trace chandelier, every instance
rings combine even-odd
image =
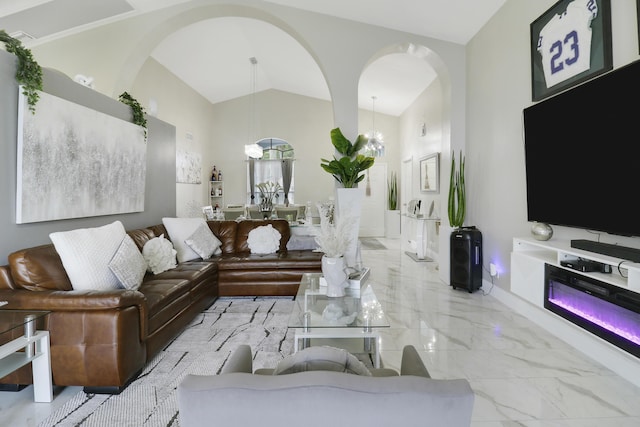
[[[363,148],[362,151],[364,155],[374,157],[380,157],[384,155],[385,151],[383,140],[383,135],[379,132],[375,130],[375,101],[377,98],[376,96],[372,96],[372,102],[373,106],[372,111],[372,129],[371,133],[366,133],[363,135],[367,138],[367,142]]]
[[[252,67],[251,78],[251,103],[249,115],[249,127],[250,139],[256,140],[255,121],[255,99],[257,87],[257,60],[254,56],[248,59]],[[263,148],[256,142],[244,145],[244,154],[251,158],[258,159],[263,157]]]

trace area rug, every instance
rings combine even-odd
[[[202,313],[169,345],[152,360],[137,379],[118,395],[90,394],[80,392],[40,424],[40,427],[61,426],[103,427],[108,426],[179,426],[176,388],[186,374],[217,375],[231,353],[241,344],[249,344],[255,353],[253,368],[273,367],[285,356],[293,353],[293,331],[289,331],[286,326],[294,302],[290,297],[270,298],[220,298],[208,309]]]
[[[362,249],[373,250],[385,250],[387,249],[385,245],[381,243],[378,239],[374,238],[359,238],[360,241]]]

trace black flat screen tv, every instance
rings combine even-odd
[[[625,236],[640,236],[640,164],[640,61],[636,61],[526,108],[523,112],[528,220]]]

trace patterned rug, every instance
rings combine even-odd
[[[362,249],[373,250],[385,250],[387,249],[385,245],[381,243],[378,239],[374,238],[359,238],[362,248]]]
[[[87,394],[81,391],[42,423],[39,427],[58,426],[102,427],[107,426],[179,426],[176,388],[186,374],[217,375],[227,359],[239,344],[249,344],[255,353],[253,368],[273,367],[285,356],[293,353],[293,331],[288,331],[286,326],[293,303],[292,298],[220,298],[208,309],[196,317],[190,326],[148,364],[138,378],[134,381],[119,395]]]

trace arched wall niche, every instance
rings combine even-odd
[[[442,119],[440,124],[441,128],[439,135],[439,146],[435,147],[431,144],[427,146],[427,150],[433,151],[435,149],[444,153],[447,160],[450,156],[446,153],[451,152],[451,111],[452,99],[451,76],[445,63],[439,55],[427,47],[408,42],[390,45],[377,51],[367,62],[361,72],[361,76],[358,88],[359,92],[364,89],[362,80],[366,78],[367,69],[386,56],[397,54],[409,55],[422,61],[435,72],[435,78],[432,74],[425,77],[428,81],[424,88],[437,79],[441,103]],[[403,145],[398,147],[397,153],[400,157],[388,160],[399,166],[402,159],[409,154],[420,156],[428,153],[412,150],[410,154],[404,150],[407,140],[414,135],[410,134],[398,135],[405,140],[397,142]],[[359,94],[361,108],[360,111],[369,110],[372,105],[370,101],[371,95],[378,96],[378,106],[381,101],[378,87],[374,87],[364,88],[372,93]],[[376,107],[376,114],[383,113]],[[440,168],[442,173],[444,168]]]
[[[438,216],[442,216],[441,208],[446,205],[448,181],[442,178],[448,173],[446,167],[440,167],[440,190],[438,194],[422,194],[417,185],[420,179],[419,162],[421,158],[436,152],[441,153],[440,161],[447,165],[450,159],[451,141],[451,79],[450,74],[442,58],[432,50],[425,46],[412,43],[398,43],[378,50],[363,67],[358,87],[360,104],[359,133],[370,130],[372,120],[371,116],[375,114],[375,131],[384,133],[385,155],[376,159],[382,167],[370,169],[371,181],[386,183],[391,173],[395,172],[399,180],[400,198],[400,209],[406,206],[410,199],[421,199],[423,206],[434,206]],[[384,110],[379,107],[385,97],[405,90],[403,78],[419,80],[424,73],[424,84],[415,85],[415,93],[400,94],[406,98],[408,105],[405,110],[395,109],[395,113],[385,113],[397,115],[397,134],[386,135]],[[388,67],[389,76],[388,87],[383,82],[375,86],[367,84],[367,74],[370,69],[373,74],[376,67],[385,67],[384,62],[390,60],[392,55],[405,67],[415,67],[414,71],[403,75],[399,72],[397,78],[400,84],[395,85],[392,67]],[[372,212],[379,212],[386,209],[386,190],[381,201],[372,196],[370,202],[379,205],[366,207]],[[404,220],[401,227],[403,242],[414,237],[406,234],[410,225]],[[431,233],[434,241],[428,242],[429,247],[437,250],[439,243],[435,233]],[[371,96],[377,96],[375,112],[370,114],[372,105]],[[419,130],[426,123],[428,123],[428,132],[422,135]],[[389,219],[384,218],[387,228],[390,224]],[[412,177],[404,183],[402,177]],[[406,54],[410,58],[402,58]],[[411,159],[409,163],[404,160]]]
[[[243,146],[260,138],[271,136],[288,140],[296,149],[300,148],[306,155],[296,160],[300,166],[299,171],[310,170],[314,167],[322,155],[318,151],[321,147],[317,139],[324,135],[317,131],[317,125],[307,132],[312,138],[301,138],[301,124],[306,121],[298,120],[295,126],[288,126],[287,132],[279,132],[284,125],[281,119],[273,120],[274,111],[260,113],[261,105],[267,106],[274,105],[273,101],[286,103],[290,100],[294,102],[302,96],[279,91],[277,88],[263,91],[257,94],[256,105],[258,112],[257,123],[268,122],[268,126],[257,126],[256,133],[243,132],[238,129],[251,127],[249,116],[251,94],[228,100],[216,106],[211,114],[212,122],[224,122],[223,126],[236,126],[233,130],[223,129],[218,125],[213,125],[213,133],[206,137],[207,141],[214,142],[218,146],[204,145],[200,150],[196,146],[194,151],[201,151],[204,170],[210,169],[212,164],[224,169],[225,183],[225,203],[244,203],[244,197],[248,183],[247,175],[244,171],[246,167]],[[316,56],[299,34],[282,21],[263,11],[245,7],[221,7],[202,7],[194,11],[187,11],[151,28],[130,56],[119,77],[119,85],[128,89],[138,81],[140,71],[134,72],[135,68],[145,69],[141,57],[146,61],[160,44],[174,33],[195,24],[201,24],[211,21],[214,26],[216,21],[231,18],[238,18],[246,20],[254,20],[274,27],[300,46],[300,50],[304,50],[319,71],[317,79],[321,79],[330,94],[324,72],[319,65]],[[190,200],[198,200],[208,195],[206,186],[197,189],[193,186],[177,185],[177,211],[180,215]],[[323,199],[328,191],[322,191],[322,196],[315,196],[316,187],[304,183],[308,180],[299,180],[299,173],[295,172],[297,193],[302,201],[308,200]],[[178,126],[178,137],[185,132],[188,120],[183,117],[177,122],[170,121]],[[317,182],[324,172],[318,166],[313,181]],[[248,59],[240,65],[247,67],[241,71],[249,71],[250,65]],[[332,100],[324,101],[323,109],[331,108]],[[323,129],[330,129],[330,124],[324,119]],[[258,68],[262,66],[260,56],[256,54],[258,61]],[[235,119],[230,120],[229,115],[235,110]],[[178,149],[186,145],[178,139]],[[206,139],[196,137],[199,142]],[[232,67],[239,69],[237,63]],[[250,82],[247,78],[247,89]]]

